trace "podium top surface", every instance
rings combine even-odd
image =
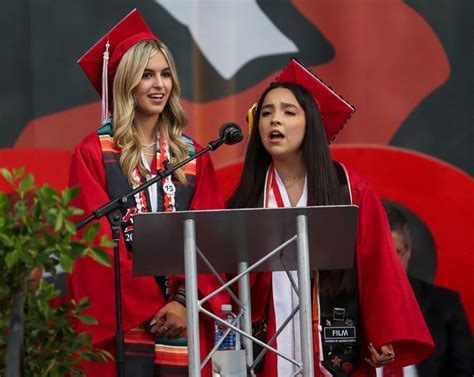
[[[195,223],[196,244],[218,272],[229,273],[236,272],[238,263],[245,261],[252,264],[297,234],[296,220],[299,215],[307,216],[310,259],[311,269],[344,269],[353,267],[358,207],[349,204],[339,206],[325,206],[282,208],[270,208],[169,212],[146,213],[135,215],[134,222],[133,276],[144,276],[180,274],[184,273],[184,221],[192,219]],[[293,242],[281,251],[288,269],[297,270],[297,242]],[[274,256],[258,267],[255,271],[280,271],[284,268],[279,256]],[[197,257],[198,273],[211,273],[201,259]]]

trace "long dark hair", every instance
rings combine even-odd
[[[278,88],[286,88],[292,92],[305,114],[306,123],[304,139],[302,145],[303,158],[307,171],[307,178],[308,206],[319,205],[332,205],[345,204],[334,164],[330,154],[326,135],[319,109],[312,96],[305,88],[289,82],[272,83],[262,94],[258,102],[246,155],[242,174],[236,189],[227,202],[227,208],[248,208],[257,207],[262,197],[266,172],[272,160],[271,156],[265,149],[261,140],[259,129],[259,121],[261,108],[266,95],[272,90]],[[349,288],[348,279],[348,273],[341,271],[321,271],[319,278],[321,291],[329,294],[333,294]]]
[[[304,112],[306,121],[305,133],[302,145],[303,158],[307,171],[308,199],[308,205],[328,205],[343,204],[342,193],[338,182],[337,175],[329,150],[325,131],[318,108],[311,94],[304,88],[294,83],[286,82],[282,83],[272,83],[262,94],[258,102],[246,155],[242,174],[238,186],[226,204],[231,208],[245,208],[257,206],[262,194],[266,172],[272,160],[271,156],[265,149],[261,140],[258,124],[260,115],[261,107],[266,96],[271,90],[278,88],[285,88],[291,91]]]

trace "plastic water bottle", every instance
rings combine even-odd
[[[230,329],[230,331],[224,340],[219,346],[218,350],[226,350],[224,351],[233,350],[240,350],[240,334]],[[229,304],[223,304],[221,307],[221,313],[218,315],[221,319],[229,323],[231,323],[235,320],[236,316],[232,311],[232,306]],[[219,322],[215,321],[215,341],[216,343],[221,339],[225,332],[228,328]],[[238,327],[238,322],[233,326]]]

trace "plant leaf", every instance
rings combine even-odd
[[[78,208],[70,207],[71,213],[74,216],[79,216],[83,214],[84,214],[84,210]]]
[[[107,235],[106,236],[105,234],[101,236],[100,243],[100,247],[114,247],[115,244],[114,241],[110,240]]]
[[[89,315],[74,315],[74,317],[78,319],[80,321],[85,324],[92,325],[97,325],[98,323],[98,321],[93,317]]]
[[[7,266],[8,267],[10,268],[19,260],[20,254],[19,250],[14,250],[10,252],[5,256],[5,262]]]
[[[88,297],[82,297],[79,303],[75,305],[74,310],[75,312],[79,312],[91,306],[91,304],[88,299]]]
[[[57,232],[60,230],[63,224],[64,216],[63,218],[63,213],[60,211],[57,216],[56,218],[54,230]]]
[[[17,169],[14,168],[13,171],[13,175],[15,179],[18,179],[22,177],[25,173],[25,167],[23,166]]]
[[[76,234],[76,229],[74,225],[71,221],[66,219],[64,222],[65,223],[65,227],[68,232],[72,234]]]
[[[14,240],[13,235],[10,234],[10,237],[6,236],[8,235],[6,234],[2,232],[1,234],[0,232],[0,242],[1,242],[7,247],[12,248],[14,245]]]
[[[56,244],[57,240],[54,236],[48,233],[46,233],[43,235],[45,242],[46,240],[46,244],[50,246],[54,246]]]
[[[12,175],[10,171],[2,167],[1,172],[5,180],[11,184],[13,184],[13,179]]]
[[[99,249],[89,248],[87,250],[87,255],[92,258],[92,259],[105,266],[110,267],[110,256],[104,251]]]
[[[54,204],[57,200],[58,199],[58,195],[57,191],[53,188],[46,184],[45,184],[40,188],[40,192],[47,205],[50,206]]]
[[[80,191],[80,187],[79,186],[75,186],[70,188],[69,188],[71,196],[71,200],[72,199],[76,198]]]
[[[61,194],[61,198],[63,205],[67,206],[71,200],[74,196],[74,189],[71,189],[67,188],[63,190]]]
[[[84,255],[85,255],[85,251],[87,248],[86,246],[81,243],[77,242],[72,242],[70,246],[71,246],[71,248],[69,252],[69,255],[72,260],[75,260],[80,257]]]
[[[72,271],[73,262],[71,258],[67,255],[66,254],[62,254],[59,261],[60,265],[66,272],[71,273]]]
[[[90,242],[93,242],[98,232],[100,227],[100,223],[96,223],[89,225],[84,232],[83,237],[86,240]]]
[[[0,211],[5,212],[7,211],[9,204],[9,200],[7,195],[3,193],[0,192]]]
[[[20,193],[25,193],[33,188],[34,180],[33,176],[32,174],[28,174],[25,178],[22,179],[19,185],[19,189]]]

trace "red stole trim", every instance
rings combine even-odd
[[[160,148],[159,159],[157,159],[157,170],[166,170],[166,167],[164,163],[167,159],[166,155],[168,146],[165,142],[164,136],[160,131],[160,140],[159,138]],[[172,205],[172,201],[170,195],[169,196],[164,189],[164,206],[165,212],[172,212],[174,208]],[[167,182],[171,183],[171,178],[165,177],[161,183],[163,187]]]
[[[266,185],[265,190],[265,208],[268,208],[270,188],[273,191],[277,205],[280,208],[284,207],[284,203],[281,194],[275,175],[275,169],[273,164],[271,164],[268,169]]]

